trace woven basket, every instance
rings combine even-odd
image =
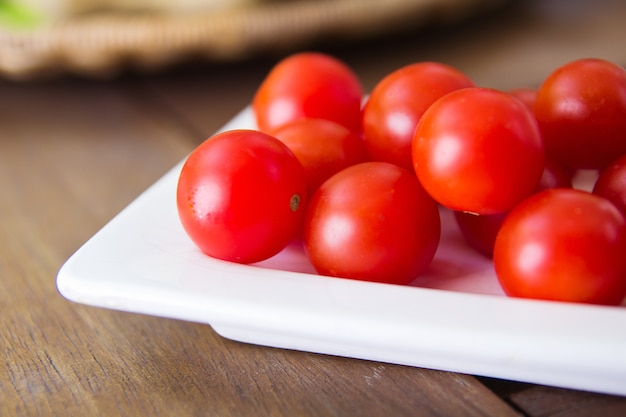
[[[323,40],[337,42],[370,38],[394,31],[459,20],[471,14],[499,4],[504,0],[297,0],[299,1],[259,2],[249,6],[202,13],[169,15],[157,14],[97,14],[63,21],[32,31],[20,31],[0,29],[0,75],[6,78],[27,79],[63,73],[71,73],[97,77],[112,76],[127,68],[154,70],[181,62],[192,57],[210,61],[230,61],[274,51],[286,51],[310,47]]]

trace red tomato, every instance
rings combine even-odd
[[[624,155],[601,171],[593,188],[593,193],[608,199],[610,201],[626,216],[626,155]]]
[[[349,166],[366,161],[367,157],[364,143],[360,136],[343,126],[331,121],[322,119],[299,119],[280,126],[276,129],[270,130],[269,134],[277,138],[287,145],[294,153],[304,168],[310,196],[327,179],[334,174]]]
[[[545,143],[547,152],[557,160],[574,169],[601,169],[626,152],[626,71],[621,67],[608,61],[597,59],[581,59],[569,63],[557,69],[549,75],[540,87],[535,107],[535,112]]]
[[[320,118],[334,121],[356,132],[360,132],[360,117],[363,92],[360,80],[348,66],[336,58],[324,54],[308,52],[292,55],[279,62],[269,73],[259,87],[253,99],[252,105],[256,118],[258,128],[263,131],[268,131],[288,122],[302,118]]]
[[[544,165],[544,149],[534,116],[521,102],[508,94],[490,89],[474,87],[454,91],[437,100],[422,116],[415,133],[412,150],[414,168],[421,183],[434,199],[450,209],[481,214],[493,214],[507,211],[535,190],[542,174]]]
[[[574,174],[572,171],[558,163],[548,158],[545,162],[543,173],[538,185],[537,191],[554,188],[573,188],[573,178]]]
[[[182,225],[193,242],[206,254],[220,259],[243,263],[252,263],[271,257],[283,249],[302,227],[306,197],[306,183],[302,167],[292,152],[280,141],[266,134],[250,130],[234,130],[219,134],[205,141],[190,154],[181,171],[177,189],[177,208]]]
[[[395,71],[383,78],[374,88],[363,109],[363,134],[371,159],[393,163],[412,171],[411,145],[415,128],[426,109],[437,99],[449,92],[466,87],[474,86],[473,82],[463,73],[447,65],[434,62],[423,62],[409,65]]]
[[[509,212],[502,213],[478,215],[473,213],[456,211],[454,214],[456,222],[465,240],[475,249],[481,253],[489,257],[493,256],[493,251],[497,234],[508,213]],[[572,188],[572,176],[570,172],[551,161],[546,161],[543,173],[539,183],[537,191],[554,188]]]
[[[306,252],[312,264],[320,274],[361,280],[400,284],[407,284],[414,280],[431,262],[437,248],[440,236],[440,221],[438,209],[435,203],[423,189],[414,174],[393,164],[382,162],[367,162],[352,166],[334,175],[321,186],[311,199],[307,212],[304,240]]]
[[[480,253],[488,257],[492,257],[496,237],[498,232],[508,213],[486,214],[482,215],[466,212],[454,211],[455,221],[464,239],[469,245]]]
[[[519,88],[508,91],[508,93],[520,100],[523,103],[532,111],[535,105],[538,93],[537,89],[527,88]]]
[[[502,288],[510,296],[573,302],[615,305],[620,304],[626,295],[626,224],[622,215],[609,201],[585,191],[560,188],[543,191],[529,198],[512,210],[505,220],[496,239],[494,254],[495,269]]]

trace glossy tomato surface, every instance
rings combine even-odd
[[[440,236],[440,220],[437,205],[422,188],[414,174],[393,164],[382,162],[367,162],[352,166],[336,174],[324,183],[313,196],[308,207],[304,240],[306,253],[316,270],[323,275],[397,284],[409,284],[430,264],[437,248]]]
[[[484,255],[492,257],[496,238],[500,228],[506,217],[508,212],[492,214],[488,214],[478,215],[473,213],[456,211],[454,214],[455,220],[463,236],[469,245]],[[536,192],[548,189],[557,188],[572,188],[572,173],[551,161],[546,161],[543,173],[538,185]]]
[[[462,88],[474,86],[473,81],[462,72],[445,64],[434,62],[420,62],[405,66],[387,75],[373,89],[363,109],[363,134],[368,151],[372,159],[394,163],[412,171],[411,145],[415,129],[424,112],[435,100],[452,91]]]
[[[302,118],[320,118],[334,121],[356,132],[360,131],[361,104],[363,92],[360,80],[348,66],[337,58],[317,52],[302,52],[287,57],[272,68],[257,90],[252,103],[257,124],[259,129],[266,132],[288,122]]]
[[[548,76],[539,89],[535,107],[535,112],[546,146],[547,152],[557,160],[574,169],[601,169],[626,152],[626,71],[620,66],[605,60],[595,59],[580,59],[561,66]]]
[[[324,181],[334,174],[347,167],[367,160],[365,145],[360,135],[335,122],[327,120],[306,118],[292,121],[269,131],[270,134],[285,143],[294,153],[303,166],[309,187],[310,196]]]
[[[626,294],[626,225],[623,217],[609,201],[585,191],[559,188],[541,192],[529,198],[516,207],[506,218],[497,236],[494,251],[494,263],[497,276],[504,291],[510,296],[573,302],[615,305],[621,303]]]
[[[194,243],[206,254],[220,259],[242,263],[254,263],[270,257],[282,250],[301,229],[307,196],[306,183],[302,167],[293,153],[279,140],[261,132],[249,130],[233,130],[218,134],[206,140],[190,154],[181,171],[177,188],[177,205],[179,217],[185,230]]]
[[[508,211],[523,199],[535,191],[544,169],[544,149],[534,116],[522,102],[507,93],[485,88],[472,87],[454,91],[442,97],[428,108],[417,126],[412,145],[412,153],[414,169],[420,181],[429,194],[442,205],[457,211],[465,211],[480,214],[492,214]]]
[[[489,257],[493,256],[493,250],[499,230],[506,217],[508,212],[492,214],[477,214],[464,211],[454,211],[454,218],[458,227],[466,241],[475,249],[479,252]],[[547,190],[553,188],[572,188],[572,174],[567,170],[556,164],[551,161],[546,161],[541,178],[537,187],[536,192]]]

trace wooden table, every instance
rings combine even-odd
[[[65,416],[77,415],[276,416],[509,416],[513,415],[550,416],[626,415],[626,398],[388,364],[254,346],[226,340],[217,335],[210,326],[113,311],[71,303],[58,295],[54,278],[61,264],[86,240],[161,175],[250,101],[255,89],[277,57],[266,58],[224,65],[193,65],[159,74],[126,76],[107,81],[70,78],[23,83],[0,81],[0,352],[0,415]],[[441,60],[462,69],[482,85],[504,88],[535,86],[556,66],[580,56],[599,56],[626,65],[626,3],[619,1],[571,2],[555,1],[521,2],[496,14],[452,28],[427,30],[356,45],[320,46],[351,64],[369,90],[385,73],[416,60]]]

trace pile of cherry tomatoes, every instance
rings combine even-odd
[[[360,80],[348,66],[337,58],[319,53],[297,53],[276,64],[259,87],[252,104],[258,130],[230,130],[207,139],[190,154],[181,171],[177,191],[178,216],[191,239],[206,255],[238,263],[255,263],[275,255],[295,240],[301,240],[308,259],[321,275],[407,285],[429,266],[439,245],[441,229],[440,210],[453,210],[457,225],[471,247],[491,258],[502,289],[510,296],[613,305],[621,304],[626,295],[626,70],[615,63],[599,59],[579,59],[555,69],[538,88],[504,91],[478,86],[463,72],[439,62],[419,62],[400,68],[384,77],[365,98]],[[574,176],[582,170],[598,172],[593,191],[573,187]]]

